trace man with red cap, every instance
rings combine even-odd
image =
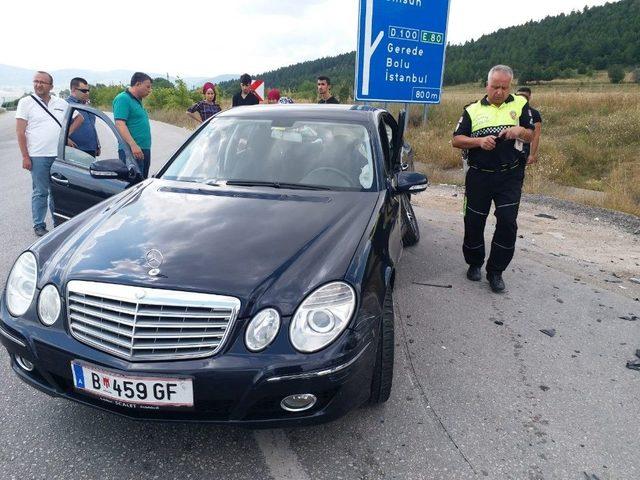
[[[267,99],[267,103],[269,104],[273,104],[278,103],[281,97],[280,92],[278,89],[274,88],[268,92]]]
[[[295,102],[289,97],[285,96],[281,96],[280,91],[275,88],[270,90],[267,96],[267,102],[270,104],[292,104]]]

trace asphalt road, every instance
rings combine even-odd
[[[216,426],[140,423],[49,397],[22,384],[12,372],[6,351],[0,352],[0,477],[4,479],[308,479],[583,479],[592,474],[601,479],[640,479],[639,437],[640,425],[640,373],[624,368],[640,343],[640,322],[623,321],[617,317],[640,312],[640,290],[630,283],[625,290],[601,281],[603,266],[521,248],[507,276],[508,294],[492,295],[485,281],[477,284],[466,281],[460,249],[460,216],[429,207],[428,195],[415,206],[423,236],[419,245],[405,251],[395,290],[396,326],[396,372],[391,400],[381,407],[360,409],[335,422],[311,428],[257,431]],[[30,218],[30,177],[20,166],[12,113],[0,114],[0,282],[2,286],[17,255],[34,241]],[[186,137],[188,131],[161,124],[153,124],[153,172]],[[638,262],[637,242],[623,261]],[[556,328],[554,338],[540,333],[543,328]]]

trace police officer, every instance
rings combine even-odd
[[[488,281],[492,290],[497,293],[505,289],[502,273],[507,267],[513,257],[517,234],[517,225],[516,221],[521,194],[523,177],[518,169],[524,145],[532,140],[534,127],[531,113],[526,98],[509,94],[514,72],[509,66],[497,65],[489,71],[487,85],[487,95],[482,99],[466,106],[454,133],[452,145],[457,148],[467,150],[468,169],[466,179],[464,219],[465,229],[463,252],[468,266],[467,279],[480,282],[482,266],[485,258],[484,228],[493,201],[495,205],[496,227],[486,268]]]

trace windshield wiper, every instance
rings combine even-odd
[[[216,187],[220,186],[218,177],[211,177],[213,178],[208,178],[197,180],[197,183],[205,184],[211,186],[216,186]]]
[[[293,189],[310,190],[331,190],[331,188],[323,186],[313,185],[298,184],[294,183],[278,182],[263,181],[241,180],[229,180],[225,183],[231,186],[244,186],[248,187],[259,186],[263,186],[275,188]]]

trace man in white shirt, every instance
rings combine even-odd
[[[46,72],[38,71],[34,76],[33,83],[35,94],[24,97],[18,103],[16,115],[16,131],[23,162],[22,167],[31,172],[32,182],[32,212],[34,233],[38,236],[44,236],[47,232],[45,220],[48,200],[52,216],[54,210],[53,199],[50,195],[50,169],[57,156],[58,141],[67,108],[69,104],[63,100],[50,94],[53,87],[53,77]],[[77,115],[70,128],[71,133],[82,124],[82,115]]]

